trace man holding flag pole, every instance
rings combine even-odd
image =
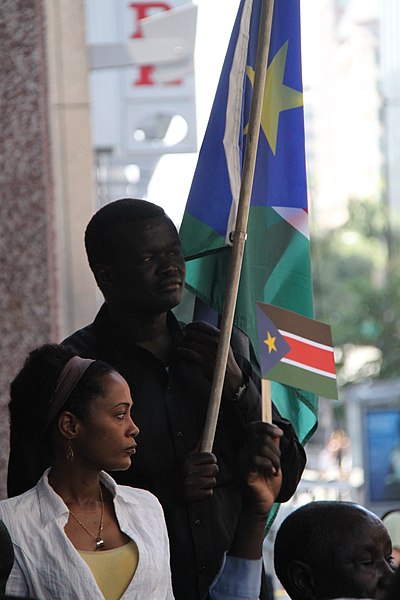
[[[85,239],[89,262],[105,301],[93,323],[71,335],[64,343],[71,345],[80,356],[104,360],[118,370],[131,386],[135,421],[140,429],[140,449],[130,470],[112,474],[119,483],[147,489],[158,497],[163,507],[170,540],[172,580],[176,600],[201,600],[218,572],[224,552],[230,549],[241,509],[242,490],[238,477],[239,465],[246,440],[246,423],[260,419],[260,380],[248,362],[229,348],[230,330],[225,328],[225,348],[221,368],[215,368],[215,357],[221,350],[218,330],[205,323],[194,323],[182,328],[171,311],[181,302],[185,266],[180,250],[180,241],[174,225],[161,208],[141,200],[123,199],[106,205],[93,216],[86,230]],[[298,26],[298,0],[275,0],[274,10],[272,0],[241,0],[217,94],[192,187],[181,231],[185,250],[189,241],[202,238],[202,243],[189,254],[217,260],[215,273],[228,271],[224,260],[230,255],[230,246],[224,246],[235,230],[236,216],[231,188],[239,199],[242,177],[242,154],[246,139],[254,139],[253,158],[256,153],[255,176],[260,163],[260,144],[264,135],[262,126],[259,146],[255,140],[259,127],[247,110],[254,86],[273,90],[281,75],[285,77],[293,58],[291,42],[281,30],[283,25]],[[279,177],[285,178],[287,190],[265,208],[265,194],[254,179],[250,217],[244,260],[263,274],[258,285],[264,286],[267,277],[273,301],[282,297],[292,301],[294,288],[304,297],[310,288],[309,269],[297,270],[294,283],[288,278],[283,295],[279,295],[280,276],[288,270],[288,235],[294,260],[302,268],[306,243],[298,237],[306,207],[305,192],[298,197],[296,206],[289,205],[292,191],[289,181],[292,171],[301,169],[301,160],[296,159],[289,170],[285,167],[277,174],[271,166],[261,165],[273,190]],[[273,421],[283,432],[277,449],[275,427],[265,423],[270,470],[282,470],[282,485],[276,501],[286,501],[293,495],[305,465],[305,454],[290,423],[272,405]],[[13,494],[22,492],[29,476],[29,456],[18,463],[19,441],[12,439],[8,483]],[[300,106],[301,87],[287,92],[288,99],[277,104],[279,128],[275,117],[265,122],[269,143],[280,161],[280,112],[290,105]],[[215,387],[212,372],[218,373],[222,383],[212,433],[205,449],[200,447],[211,392]],[[272,17],[269,69],[255,67],[258,32],[271,29],[263,21]],[[272,229],[263,239],[272,253],[254,255],[252,228],[266,224]],[[254,292],[242,267],[240,303],[245,292],[253,303]],[[195,289],[198,262],[199,258],[188,262],[189,288]],[[246,225],[246,218],[233,235],[233,245],[244,246]],[[215,458],[210,452],[212,446],[220,470],[215,476],[215,486],[204,485],[204,471],[210,482],[210,469],[215,474]],[[274,403],[285,408],[286,390],[283,396],[274,393]],[[264,115],[267,95],[256,93]],[[298,428],[303,442],[305,429],[312,430],[309,419],[305,428]],[[214,138],[210,148],[209,135],[224,132],[221,139]],[[271,231],[280,233],[279,243],[270,239]],[[293,129],[291,120],[285,127],[285,135]],[[219,296],[223,302],[226,291],[225,285]],[[247,314],[252,322],[255,305]],[[264,272],[264,258],[268,261],[268,274]],[[315,417],[311,399],[307,408]],[[295,148],[302,147],[302,139],[295,141]],[[220,155],[221,145],[226,148],[226,155]],[[226,123],[234,125],[231,132],[225,127]],[[294,418],[295,426],[306,423]],[[203,206],[198,206],[196,199],[202,198]],[[205,280],[212,285],[206,269]],[[268,43],[263,52],[266,59]],[[210,244],[204,243],[204,233]]]
[[[237,17],[200,154],[180,231],[183,250],[187,263],[186,285],[201,301],[222,315],[221,335],[202,445],[203,450],[212,450],[217,420],[227,354],[231,337],[233,321],[249,338],[250,350],[255,368],[259,365],[259,344],[255,303],[263,301],[312,317],[313,313],[305,160],[300,31],[300,0],[255,1],[243,0]],[[274,383],[262,377],[263,420],[271,420],[272,395],[282,415],[291,421],[301,441],[305,443],[317,426],[317,400],[315,394],[305,391],[319,389],[301,386],[300,381],[276,378]]]

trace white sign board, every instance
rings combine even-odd
[[[158,157],[165,153],[196,151],[196,133],[193,61],[196,21],[196,6],[186,0],[170,0],[161,2],[116,0],[86,0],[86,24],[89,60],[91,68],[90,79],[92,111],[93,142],[96,149],[108,150],[115,156],[130,156],[134,160],[141,157]]]

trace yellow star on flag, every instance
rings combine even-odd
[[[277,350],[275,345],[276,337],[272,337],[269,331],[267,333],[267,339],[263,341],[268,347],[268,351],[269,355],[272,351],[275,351],[276,352]]]
[[[285,70],[288,46],[288,40],[276,54],[269,66],[267,70],[264,92],[261,126],[271,149],[274,155],[276,154],[279,118],[280,112],[294,108],[303,106],[303,93],[298,91],[283,84],[283,79]],[[246,72],[253,86],[254,83],[254,69],[248,65]],[[247,125],[243,133],[247,133]]]

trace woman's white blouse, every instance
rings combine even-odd
[[[48,484],[48,469],[34,488],[23,494],[0,502],[0,517],[8,528],[13,543],[15,556],[14,565],[6,586],[7,594],[36,597],[42,600],[81,600],[85,598],[104,600],[90,569],[71,543],[64,531],[69,515],[68,509],[62,499]],[[145,490],[117,485],[110,476],[102,471],[101,481],[113,496],[114,508],[121,531],[137,543],[139,554],[139,563],[134,577],[122,597],[123,600],[173,600],[170,570],[169,543],[162,508],[155,496]]]

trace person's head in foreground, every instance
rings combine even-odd
[[[54,344],[46,344],[30,353],[22,369],[11,384],[10,418],[12,428],[17,428],[21,435],[25,434],[31,445],[31,458],[36,460],[36,473],[33,477],[32,485],[36,484],[45,469],[50,466],[57,467],[57,471],[76,473],[78,469],[97,471],[104,469],[110,471],[128,469],[136,445],[134,438],[139,432],[130,415],[132,401],[129,388],[124,378],[109,365],[101,361],[81,358],[68,348]]]
[[[274,551],[275,571],[280,581],[292,600],[328,600],[336,598],[360,598],[383,599],[394,576],[391,540],[386,529],[381,521],[376,515],[359,505],[350,502],[330,501],[312,502],[297,509],[282,522],[276,537]]]

